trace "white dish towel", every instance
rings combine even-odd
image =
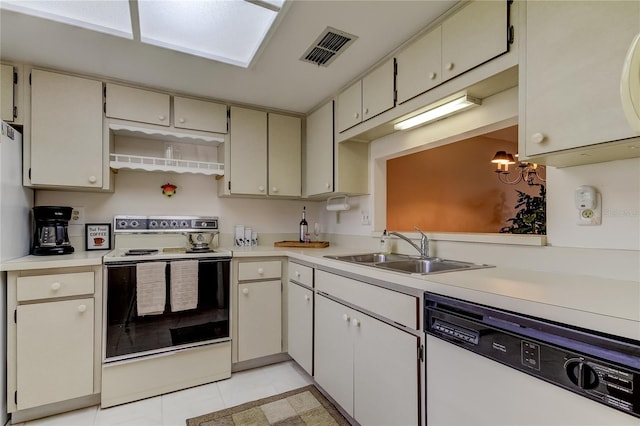
[[[136,280],[137,302],[137,311],[139,316],[163,314],[166,301],[166,262],[142,262],[136,264]]]
[[[187,261],[174,261],[170,263],[171,272],[170,273],[170,295],[171,311],[175,312],[197,308],[198,298],[198,260],[189,260]]]

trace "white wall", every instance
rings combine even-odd
[[[566,247],[606,248],[636,250],[640,250],[640,158],[557,169],[547,168],[548,187],[547,202],[548,232],[548,245]],[[602,226],[581,226],[577,224],[578,211],[574,206],[574,190],[581,185],[592,185],[601,194],[602,206]]]
[[[58,205],[78,207],[85,207],[86,223],[113,223],[113,215],[208,215],[220,217],[220,232],[231,234],[235,224],[251,225],[258,233],[292,233],[296,236],[303,206],[307,206],[307,220],[311,224],[319,220],[322,203],[302,200],[287,200],[220,198],[217,194],[218,181],[213,177],[200,175],[129,171],[121,170],[115,177],[115,193],[95,193],[64,191],[36,191],[36,205]],[[161,186],[168,182],[178,186],[175,196],[169,197],[162,194]],[[84,250],[85,247],[76,245],[76,250]]]

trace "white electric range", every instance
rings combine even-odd
[[[218,234],[218,218],[194,216],[115,216],[114,221],[114,249],[104,256],[103,303],[103,343],[101,405],[107,407],[231,377],[230,279],[231,251],[217,247],[214,236]],[[210,244],[197,243],[197,247],[189,243],[191,234],[191,241],[211,241]],[[209,239],[196,240],[199,235]]]

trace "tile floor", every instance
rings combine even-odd
[[[95,406],[41,419],[18,424],[22,426],[136,426],[185,426],[186,419],[298,388],[312,383],[312,378],[293,361],[284,362],[246,371],[234,373],[229,379],[114,407],[103,409]]]

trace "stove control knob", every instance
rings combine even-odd
[[[139,223],[137,220],[133,220],[130,222],[130,226],[133,228],[134,228],[138,227]]]
[[[171,227],[173,228],[177,228],[178,226],[178,221],[174,221],[176,220],[172,221],[171,222]]]
[[[118,222],[118,226],[121,228],[126,228],[127,226],[127,221],[123,220],[122,220]]]
[[[151,220],[149,224],[150,228],[156,228],[158,226],[158,222],[155,220]]]
[[[189,227],[189,223],[185,220],[184,220],[180,222],[180,227],[183,228],[187,228]]]
[[[597,387],[599,383],[598,375],[594,369],[581,357],[579,358],[574,358],[570,359],[565,363],[565,367],[569,380],[575,385],[584,390],[593,389]]]
[[[160,227],[163,228],[167,228],[168,226],[168,222],[164,220],[162,222],[161,220]]]

